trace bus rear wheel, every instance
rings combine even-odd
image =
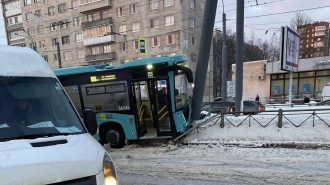
[[[102,129],[101,138],[102,144],[106,144],[109,143],[112,149],[113,148],[122,148],[125,144],[125,136],[123,130],[119,126],[115,125],[108,125]]]

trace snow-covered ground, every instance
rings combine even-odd
[[[171,143],[132,144],[120,149],[111,149],[108,145],[104,146],[113,158],[117,171],[120,184],[128,185],[139,184],[157,185],[165,184],[188,185],[186,184],[199,185],[238,184],[242,185],[259,184],[330,184],[329,176],[330,155],[328,151],[329,147],[320,148],[313,150],[303,150],[279,148],[253,148],[251,144],[259,145],[263,143],[294,143],[324,145],[330,144],[329,127],[316,117],[314,121],[315,126],[313,128],[313,121],[309,119],[298,128],[283,118],[283,128],[277,128],[277,118],[270,122],[276,115],[276,112],[265,112],[252,117],[264,125],[271,122],[265,128],[259,125],[255,120],[251,119],[250,128],[248,119],[238,127],[231,125],[228,120],[237,125],[248,116],[238,116],[226,115],[225,127],[220,129],[220,120],[210,122],[182,139],[186,145],[180,142],[175,144]],[[329,124],[330,107],[294,106],[266,106],[266,110],[276,110],[280,108],[287,110],[301,109],[302,111],[291,113],[284,112],[285,116],[289,118],[293,123],[298,125],[311,115],[310,109],[329,109],[325,111],[317,110],[316,114]],[[204,121],[208,118],[199,121]]]
[[[225,115],[224,128],[220,128],[220,119],[209,122],[193,132],[187,135],[183,140],[187,143],[221,143],[226,144],[230,143],[237,144],[248,144],[255,143],[253,144],[272,143],[317,143],[330,144],[330,126],[330,106],[320,106],[298,105],[292,107],[288,105],[266,105],[266,112],[249,117],[246,115],[236,117],[233,115]],[[282,109],[284,117],[282,118],[283,125],[282,129],[278,127],[278,118],[277,114],[279,109]],[[210,116],[196,122],[197,123],[203,122],[214,115],[210,115]],[[312,115],[314,109],[316,114],[316,116]],[[272,112],[267,112],[268,111],[274,111]]]

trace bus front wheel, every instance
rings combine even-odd
[[[125,136],[123,130],[119,126],[115,125],[108,125],[102,129],[101,140],[103,145],[104,144],[110,143],[111,148],[122,148],[125,144]]]

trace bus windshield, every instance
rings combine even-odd
[[[191,85],[192,84],[188,83],[186,75],[183,73],[175,76],[175,95],[176,109],[179,110],[185,108],[187,105],[189,97],[192,96],[192,90]]]
[[[5,141],[15,139],[32,139],[44,136],[66,135],[71,134],[86,133],[85,129],[82,125],[82,123],[58,81],[54,78],[36,77],[0,77],[0,141]]]

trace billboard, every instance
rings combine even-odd
[[[285,27],[281,27],[281,45],[280,56],[281,66],[281,70],[297,72],[298,71],[299,51],[299,42],[300,38],[299,34],[294,31],[287,26]]]

